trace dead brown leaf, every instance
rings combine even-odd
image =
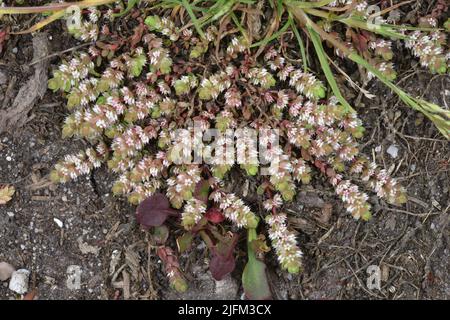
[[[47,84],[48,76],[47,74],[48,60],[44,58],[49,55],[49,43],[46,33],[38,33],[33,38],[33,48],[34,52],[33,57],[33,61],[40,61],[35,64],[35,72],[30,78],[19,90],[11,106],[4,110],[0,110],[0,132],[10,131],[11,133],[14,129],[22,127],[29,119],[28,114],[38,99],[43,97],[47,89]]]
[[[0,186],[0,205],[3,205],[10,201],[15,192],[15,188],[13,186],[9,186],[7,185],[5,186]]]

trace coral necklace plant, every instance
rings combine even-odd
[[[129,1],[128,5],[101,10],[93,6],[112,2],[83,1],[83,20],[79,27],[68,29],[78,40],[91,43],[87,51],[76,53],[54,70],[48,88],[65,96],[68,112],[62,131],[64,138],[85,138],[92,146],[59,161],[49,176],[55,183],[66,183],[103,165],[107,166],[116,180],[112,188],[113,193],[138,206],[137,221],[153,234],[164,231],[164,239],[155,242],[171,286],[180,292],[188,289],[176,254],[187,252],[194,241],[204,241],[210,253],[210,271],[217,280],[234,271],[236,247],[243,228],[247,230],[248,261],[243,274],[243,286],[248,298],[270,298],[263,257],[270,250],[266,243],[266,235],[282,268],[293,275],[301,272],[303,253],[297,243],[296,234],[289,228],[289,218],[283,209],[286,203],[294,200],[299,187],[320,176],[326,179],[351,216],[367,221],[372,217],[367,189],[392,204],[400,205],[406,202],[406,191],[385,171],[360,152],[359,139],[363,136],[364,127],[356,112],[342,95],[332,74],[322,40],[333,48],[337,56],[346,57],[368,69],[368,77],[377,77],[395,91],[406,102],[432,119],[444,135],[448,136],[448,113],[436,106],[411,97],[394,85],[395,73],[392,63],[392,44],[378,35],[402,38],[424,66],[435,72],[447,72],[448,55],[444,55],[445,38],[438,31],[428,36],[425,25],[407,35],[386,25],[375,30],[366,30],[368,17],[363,13],[367,5],[360,1],[268,1],[279,24],[287,11],[286,25],[278,33],[269,32],[256,44],[242,25],[235,11],[245,4],[241,1],[220,0],[203,16],[196,16],[199,8],[188,1],[172,1],[184,7],[192,22],[188,27],[180,25],[163,14],[155,15],[146,10],[133,12],[132,32],[125,34],[113,31],[114,18],[130,11],[137,1]],[[232,171],[259,183],[257,193],[264,212],[249,204],[239,195],[229,191],[230,175]],[[311,40],[331,90],[311,71],[298,25]],[[290,27],[300,47],[298,57],[293,57],[280,42],[273,41]],[[169,218],[184,232],[177,240],[178,252],[166,245]],[[345,42],[335,30],[337,23],[348,26]],[[234,23],[235,29],[224,23],[213,23],[223,16]],[[340,16],[332,12],[346,12]],[[57,14],[63,8],[55,7]],[[424,22],[433,25],[433,19]],[[266,229],[258,228],[264,222]]]
[[[54,182],[66,182],[85,174],[105,163],[117,178],[113,188],[114,195],[127,197],[132,204],[139,204],[138,219],[146,228],[162,227],[166,219],[176,219],[186,233],[178,239],[179,253],[189,249],[189,244],[198,236],[206,243],[211,252],[211,272],[219,279],[234,269],[235,228],[256,229],[262,215],[267,226],[267,233],[282,268],[291,273],[298,273],[301,269],[302,252],[298,247],[295,235],[289,228],[287,215],[283,211],[283,204],[293,200],[300,184],[307,184],[317,173],[325,176],[354,219],[368,220],[371,216],[367,194],[354,181],[365,185],[390,203],[401,204],[406,201],[405,191],[389,174],[360,153],[358,140],[365,132],[357,114],[333,96],[327,97],[327,89],[315,75],[305,70],[302,65],[285,58],[282,51],[269,46],[258,59],[244,37],[229,36],[227,43],[219,52],[221,59],[213,64],[204,64],[215,57],[211,49],[218,30],[213,26],[207,29],[204,38],[197,38],[189,28],[182,31],[168,17],[148,16],[140,21],[129,38],[109,46],[117,36],[104,26],[96,37],[101,38],[84,53],[80,52],[58,67],[48,85],[52,90],[64,92],[70,114],[63,125],[63,135],[68,138],[79,137],[89,140],[93,147],[74,155],[70,155],[56,165],[50,176]],[[267,214],[255,211],[237,195],[226,191],[228,175],[231,170],[240,170],[243,176],[257,176],[262,185],[257,190]],[[250,298],[255,284],[252,272],[265,273],[260,261],[267,249],[263,235],[257,236],[253,230],[249,248],[250,258],[244,274],[244,285]],[[265,152],[244,147],[238,142],[230,156],[249,158],[254,161],[236,163],[227,158],[236,138],[252,143],[251,133],[256,130],[259,135],[258,139],[265,147]],[[203,162],[195,162],[192,147],[198,135],[206,134],[209,129],[216,129],[215,141],[206,142],[201,137]],[[167,260],[170,256],[169,279],[180,279],[180,267],[173,252],[165,247],[158,253]],[[86,30],[77,34],[80,39],[88,39],[82,35]],[[204,154],[210,155],[207,162]]]

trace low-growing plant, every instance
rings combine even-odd
[[[188,289],[175,250],[170,247],[168,222],[185,231],[176,239],[178,255],[188,252],[194,241],[204,241],[210,254],[209,268],[214,278],[220,280],[235,269],[237,244],[240,236],[246,235],[248,258],[242,277],[246,297],[258,299],[271,297],[265,270],[264,257],[270,250],[266,241],[266,235],[282,269],[295,275],[302,270],[302,253],[283,207],[286,203],[294,200],[299,186],[321,177],[327,180],[354,219],[370,220],[371,206],[363,185],[391,204],[400,205],[406,202],[406,192],[389,174],[360,152],[359,139],[363,136],[364,128],[356,112],[342,95],[329,66],[324,40],[340,55],[356,62],[393,89],[405,102],[423,112],[434,121],[443,134],[448,137],[448,113],[439,107],[411,97],[392,83],[395,73],[390,61],[393,55],[390,44],[378,39],[378,35],[398,37],[410,43],[422,63],[436,72],[446,72],[448,57],[436,50],[427,58],[416,42],[443,48],[444,42],[435,37],[429,38],[421,31],[406,35],[387,24],[376,30],[366,30],[368,16],[359,13],[358,1],[345,1],[343,10],[339,5],[342,1],[268,1],[277,22],[255,43],[251,32],[245,29],[247,12],[253,12],[252,1],[222,0],[220,8],[209,1],[155,1],[159,14],[146,10],[133,12],[134,32],[125,36],[111,28],[114,9],[105,13],[95,8],[87,8],[82,28],[69,31],[80,40],[94,42],[86,52],[78,52],[54,71],[48,88],[65,95],[69,112],[61,131],[65,138],[85,138],[93,147],[65,157],[49,175],[54,182],[64,183],[91,172],[105,163],[117,178],[112,188],[114,195],[126,197],[131,204],[138,205],[136,220],[152,233],[171,286],[180,292]],[[259,212],[255,204],[246,204],[241,196],[230,192],[230,171],[237,171],[257,182],[256,192],[265,212]],[[331,90],[313,72],[296,20],[312,42]],[[184,25],[170,18],[162,8],[167,8],[191,18],[191,25]],[[298,42],[298,54],[289,49],[283,38],[288,29],[292,30],[290,39]],[[336,28],[337,23],[347,26],[345,43]],[[213,141],[206,136],[215,128]],[[347,12],[338,16],[332,12]],[[285,23],[279,30],[275,25]],[[258,140],[259,149],[253,148]]]
[[[264,217],[268,235],[282,268],[293,274],[300,272],[302,253],[297,245],[295,234],[289,230],[287,217],[282,211],[283,203],[294,200],[298,183],[309,183],[313,175],[320,173],[327,178],[354,218],[368,220],[371,215],[367,196],[350,178],[362,180],[381,197],[392,203],[400,204],[406,201],[405,191],[384,170],[379,168],[359,152],[358,141],[364,130],[356,113],[333,97],[327,98],[327,88],[311,73],[305,72],[302,65],[286,59],[281,49],[267,47],[260,59],[255,59],[246,38],[230,36],[227,45],[218,51],[220,59],[216,64],[203,64],[215,56],[209,47],[219,32],[212,26],[207,29],[205,39],[196,38],[188,28],[181,32],[173,22],[165,17],[150,15],[139,22],[130,38],[119,41],[114,50],[105,50],[105,40],[59,66],[49,84],[50,89],[66,93],[68,109],[74,111],[66,119],[63,129],[64,137],[83,137],[95,146],[77,154],[68,156],[56,166],[50,177],[56,182],[66,182],[90,171],[105,162],[119,177],[113,187],[114,194],[126,196],[132,204],[139,204],[137,219],[145,228],[158,227],[174,216],[188,235],[178,238],[179,250],[184,251],[197,236],[205,242],[211,254],[210,270],[217,280],[234,270],[235,262],[234,254],[237,236],[223,219],[230,221],[235,227],[249,229],[249,261],[244,273],[244,286],[249,297],[256,296],[254,274],[264,275],[261,257],[267,249],[263,235],[257,236],[256,230],[260,216]],[[237,195],[227,192],[225,186],[227,175],[235,166],[223,159],[222,148],[233,146],[235,137],[226,137],[229,129],[245,128],[239,137],[245,143],[237,145],[237,153],[250,151],[244,148],[251,137],[246,135],[246,128],[258,129],[267,147],[264,160],[269,164],[267,176],[259,176],[258,193],[268,214],[256,213]],[[217,128],[220,134],[214,142],[204,142],[203,151],[215,148],[215,154],[208,164],[194,163],[191,149],[181,155],[176,147],[189,145],[199,129],[201,134],[211,128]],[[239,164],[244,175],[257,176],[261,169],[259,161]],[[103,34],[104,38],[115,39],[114,34]],[[201,54],[196,52],[201,45]],[[276,133],[266,129],[277,129]]]
[[[429,69],[433,73],[444,74],[448,73],[450,55],[445,32],[449,32],[450,20],[444,22],[443,28],[438,28],[438,18],[448,11],[448,4],[440,0],[430,15],[420,18],[417,26],[393,24],[399,8],[412,2],[408,1],[382,8],[376,5],[370,5],[366,0],[312,0],[308,1],[286,0],[267,0],[273,10],[271,24],[262,40],[255,43],[251,43],[251,47],[263,46],[280,36],[287,30],[291,29],[298,42],[305,71],[309,69],[304,40],[298,29],[301,29],[311,42],[319,59],[322,70],[336,98],[347,108],[351,108],[340,90],[329,63],[334,58],[329,56],[324,48],[323,43],[333,48],[336,57],[349,59],[367,72],[367,79],[377,78],[394,92],[405,104],[428,117],[446,138],[450,140],[450,111],[422,99],[411,96],[394,83],[397,76],[393,60],[394,56],[392,48],[394,41],[401,41],[419,59],[422,66]],[[222,0],[220,5],[212,1],[196,1],[196,6],[199,17],[194,16],[194,10],[189,10],[192,23],[198,31],[202,32],[202,27],[220,18],[231,17],[246,40],[252,33],[244,31],[234,12],[240,10],[246,11],[242,6],[250,1]],[[178,3],[188,8],[190,4],[186,1],[161,0],[160,3],[170,6]],[[344,73],[347,80],[352,83],[351,78]],[[246,23],[251,26],[248,17]],[[284,18],[284,26],[280,27]],[[343,73],[342,69],[337,67],[339,71]]]

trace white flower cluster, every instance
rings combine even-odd
[[[199,181],[201,180],[200,170],[199,166],[191,165],[186,167],[185,171],[181,171],[182,169],[178,167],[174,169],[175,178],[173,177],[169,178],[167,181],[168,188],[166,193],[173,207],[177,208],[181,208],[185,200],[186,201],[192,199],[195,188]]]
[[[371,162],[370,164],[366,164],[362,170],[362,174],[361,176],[362,180],[368,182],[369,187],[371,187],[378,197],[387,199],[388,203],[401,203],[405,200],[404,197],[405,192],[404,188],[397,183],[397,181],[390,176],[386,169],[379,169],[376,163]]]
[[[116,137],[112,143],[111,147],[114,151],[114,156],[120,158],[132,157],[140,150],[153,138],[157,138],[156,130],[152,126],[148,126],[144,128],[137,125],[128,129],[121,135]]]
[[[335,188],[337,194],[341,199],[344,203],[348,212],[351,213],[354,218],[357,219],[369,220],[371,216],[370,209],[370,204],[367,203],[368,197],[366,193],[360,192],[358,186],[352,183],[348,180],[342,180],[342,175],[337,175],[331,179],[331,182]]]
[[[435,69],[434,71],[439,71],[439,68],[443,68],[447,65],[449,58],[449,54],[444,54],[444,50],[442,45],[446,43],[446,36],[444,33],[437,31],[427,34],[420,31],[415,31],[409,35],[407,40],[405,42],[406,47],[412,50],[414,56],[418,57],[422,66],[430,68]]]
[[[94,64],[91,60],[88,54],[84,53],[80,53],[78,57],[73,58],[68,62],[64,62],[59,66],[59,70],[55,71],[55,77],[57,76],[65,83],[60,87],[68,90],[72,86],[77,86],[80,81],[86,78],[89,74],[94,68]]]
[[[249,44],[248,40],[244,37],[243,36],[238,38],[237,37],[233,37],[229,46],[228,46],[226,51],[228,55],[233,56],[234,56],[239,53],[243,52],[248,48]]]
[[[280,214],[267,215],[265,221],[270,227],[268,231],[269,237],[272,243],[272,247],[275,249],[280,265],[290,273],[297,273],[300,271],[301,265],[302,252],[298,247],[295,235],[290,231],[288,230],[286,222],[287,218],[285,214],[280,213]]]
[[[271,74],[264,68],[259,68],[255,67],[250,69],[247,75],[247,77],[250,81],[252,84],[260,86],[263,88],[267,89],[275,85],[275,80]]]
[[[283,202],[282,198],[280,194],[275,194],[273,197],[273,198],[266,199],[263,204],[264,209],[268,211],[273,211],[271,210],[279,208],[282,206]]]
[[[182,224],[185,229],[188,230],[192,229],[202,218],[204,213],[206,212],[206,204],[202,201],[199,200],[195,198],[191,198],[193,199],[188,200],[186,204],[184,205],[184,209],[182,213]]]
[[[336,0],[332,1],[329,5],[331,7],[336,7],[342,5],[349,5],[353,3],[355,1],[353,0]]]
[[[94,148],[89,148],[74,155],[66,155],[63,161],[55,165],[55,169],[51,173],[50,177],[52,181],[62,183],[64,183],[75,179],[81,175],[89,174],[94,168],[99,168],[107,155],[108,151],[106,144],[100,143]]]
[[[230,88],[225,94],[225,104],[227,107],[234,108],[238,108],[242,106],[242,102],[241,95],[240,91],[235,88]]]
[[[133,161],[126,159],[120,160],[119,163],[113,163],[114,167],[113,171],[122,173],[120,177],[115,183],[112,189],[115,195],[127,195],[129,203],[138,204],[146,198],[154,194],[157,190],[161,188],[161,173],[171,164],[166,158],[166,154],[163,152],[158,152],[155,157],[151,156],[146,156],[135,164]],[[111,168],[111,160],[107,163]]]
[[[208,78],[204,78],[200,83],[199,96],[202,100],[216,99],[219,95],[221,93],[230,87],[231,83],[229,79],[229,75],[227,72],[221,71],[212,75]]]
[[[252,228],[256,228],[258,223],[258,219],[255,214],[251,211],[249,207],[245,205],[243,201],[234,194],[232,193],[226,193],[220,190],[215,190],[210,195],[210,199],[217,203],[227,219],[234,223],[237,227]]]
[[[98,37],[99,33],[99,27],[97,23],[100,18],[101,14],[99,10],[94,7],[91,7],[87,9],[89,12],[87,20],[79,21],[79,25],[75,23],[69,27],[69,32],[76,38],[83,41],[96,41]]]

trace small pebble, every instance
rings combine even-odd
[[[69,265],[66,272],[67,276],[66,285],[69,290],[77,290],[81,289],[81,278],[82,270],[80,266],[76,265]]]
[[[56,218],[53,219],[56,224],[57,224],[59,228],[63,228],[63,222],[60,220]]]
[[[30,273],[30,271],[25,269],[20,269],[18,270],[13,272],[11,278],[9,285],[9,289],[19,294],[25,294],[28,290],[28,284]]]
[[[15,268],[10,264],[6,262],[0,262],[0,281],[5,281],[9,279],[15,270]]]
[[[390,145],[386,151],[391,157],[395,159],[396,157],[397,159],[399,150],[397,146],[393,145],[391,145],[391,147]]]

